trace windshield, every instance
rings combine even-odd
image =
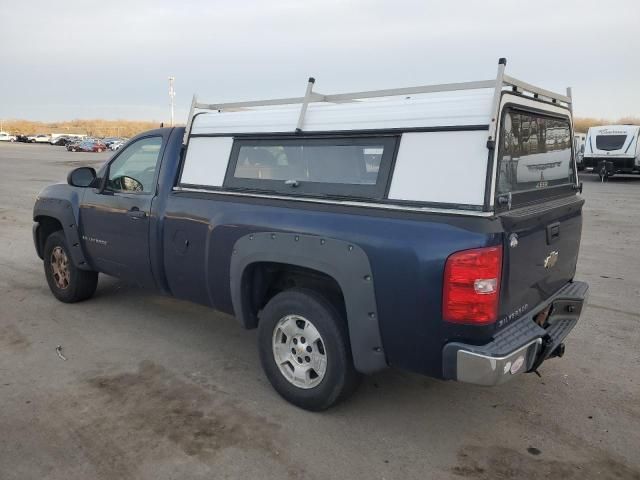
[[[572,163],[571,134],[570,124],[568,119],[550,117],[540,114],[510,109],[502,116],[501,141],[498,162],[497,194],[514,193],[529,191],[542,190],[555,186],[575,183],[575,175]]]

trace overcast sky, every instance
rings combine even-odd
[[[61,120],[77,118],[142,119],[168,120],[167,76],[176,76],[177,120],[184,123],[193,92],[208,101],[223,101],[303,94],[308,75],[317,77],[316,90],[329,93],[493,78],[500,55],[508,57],[507,73],[532,83],[561,92],[569,85],[573,86],[576,115],[615,118],[628,115],[640,116],[640,0],[574,1],[443,0],[343,1],[328,0],[214,1],[113,0],[107,1],[32,1],[8,2],[0,1],[0,118],[21,118],[39,120]]]

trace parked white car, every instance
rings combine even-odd
[[[27,137],[30,144],[31,143],[49,143],[51,139],[51,135],[39,134],[38,135],[34,135],[30,136]]]
[[[64,143],[61,143],[59,140],[64,137],[64,139],[76,139],[81,140],[87,136],[83,134],[57,133],[52,133],[49,138],[49,143],[52,145],[64,145]]]
[[[0,132],[0,141],[16,142],[16,136],[10,134],[6,132]]]
[[[109,149],[113,151],[119,150],[126,142],[126,140],[120,140],[112,142],[109,145]]]

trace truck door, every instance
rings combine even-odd
[[[149,235],[151,204],[156,195],[158,166],[163,144],[163,137],[158,135],[140,138],[126,147],[110,162],[105,170],[106,179],[104,189],[86,189],[80,209],[81,238],[86,252],[95,268],[102,272],[134,282],[143,287],[153,287],[155,283],[150,264]]]

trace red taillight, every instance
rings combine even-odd
[[[457,252],[448,257],[445,268],[443,290],[443,319],[449,322],[480,325],[489,324],[495,322],[497,318],[501,277],[502,247],[497,246],[467,250]]]

